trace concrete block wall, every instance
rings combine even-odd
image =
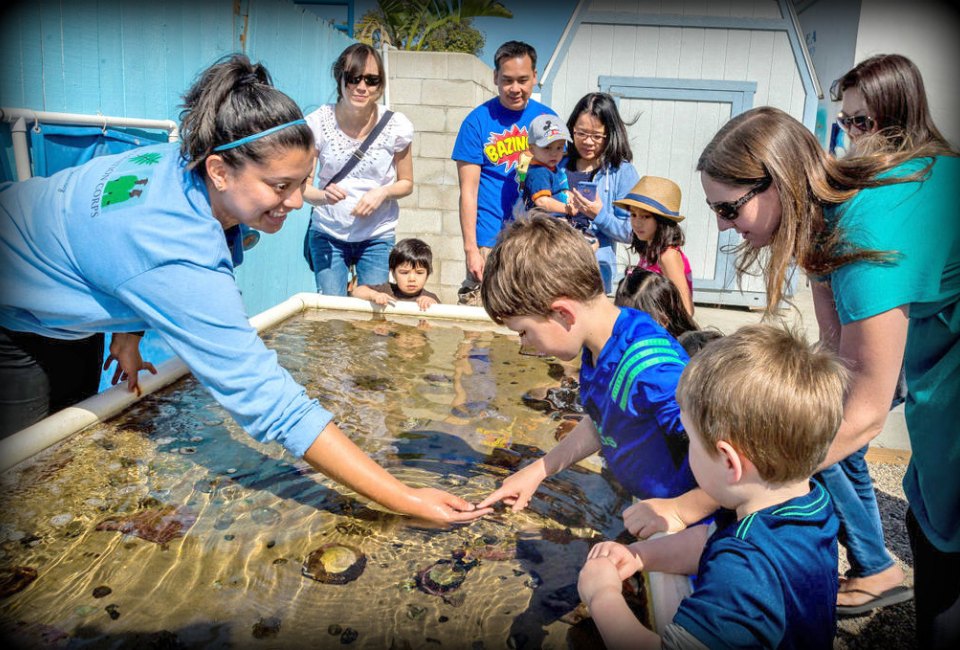
[[[426,289],[436,292],[444,303],[455,304],[459,287],[465,276],[464,258],[459,220],[459,193],[456,163],[450,158],[461,122],[474,107],[496,95],[492,69],[474,56],[460,53],[416,52],[389,50],[387,62],[390,109],[406,114],[416,128],[413,144],[414,192],[400,201],[400,214],[396,235],[398,240],[407,237],[419,237],[431,245],[434,256],[434,271]]]

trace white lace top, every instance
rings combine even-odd
[[[343,241],[358,242],[386,236],[394,232],[399,212],[397,200],[387,200],[369,217],[356,217],[349,214],[360,198],[370,189],[394,183],[398,179],[393,157],[411,144],[414,133],[413,125],[403,113],[395,112],[386,126],[367,150],[363,158],[338,185],[348,194],[345,199],[333,205],[313,206],[311,227],[329,236]],[[318,172],[314,182],[317,187],[323,187],[344,165],[362,142],[346,136],[337,125],[333,104],[325,104],[305,117],[314,134],[318,153]],[[378,114],[382,115],[386,108],[378,104]]]

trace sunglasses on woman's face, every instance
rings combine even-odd
[[[860,131],[865,132],[869,131],[875,126],[875,121],[872,117],[865,115],[848,116],[841,112],[837,116],[837,124],[846,131],[849,131],[852,126]]]
[[[355,75],[357,76],[348,75],[344,78],[348,85],[358,85],[362,79],[368,87],[376,87],[380,85],[381,81],[381,77],[378,75]]]
[[[764,191],[770,186],[772,179],[768,178],[762,181],[757,185],[735,201],[724,201],[712,203],[708,200],[707,204],[715,213],[720,218],[729,221],[735,221],[739,216],[738,211],[753,198],[760,193]]]

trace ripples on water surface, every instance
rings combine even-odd
[[[618,514],[626,504],[625,496],[600,476],[595,459],[547,480],[525,513],[502,511],[470,525],[440,531],[384,511],[325,478],[275,444],[257,444],[243,432],[191,377],[147,398],[107,424],[92,427],[3,477],[0,521],[0,618],[5,638],[15,635],[32,647],[321,647],[412,648],[589,647],[599,641],[577,607],[576,574],[592,541],[621,532]],[[564,421],[523,405],[522,394],[559,383],[558,367],[546,359],[518,354],[517,341],[495,332],[351,317],[328,321],[309,315],[292,319],[263,337],[298,381],[334,413],[348,435],[399,479],[420,486],[436,486],[477,502],[515,468],[551,447]],[[325,584],[306,576],[321,558],[329,571],[341,572],[358,557],[366,558],[360,574],[341,584]]]

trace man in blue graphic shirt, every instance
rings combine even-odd
[[[514,174],[520,154],[526,150],[529,123],[537,116],[546,113],[556,115],[553,110],[529,98],[537,81],[535,48],[521,41],[509,41],[500,46],[494,57],[495,65],[494,80],[498,89],[498,96],[478,106],[464,120],[459,131],[451,158],[457,162],[460,193],[459,210],[466,262],[466,278],[459,292],[459,303],[464,304],[478,304],[479,296],[478,290],[486,257],[494,243],[517,198],[517,188]]]

